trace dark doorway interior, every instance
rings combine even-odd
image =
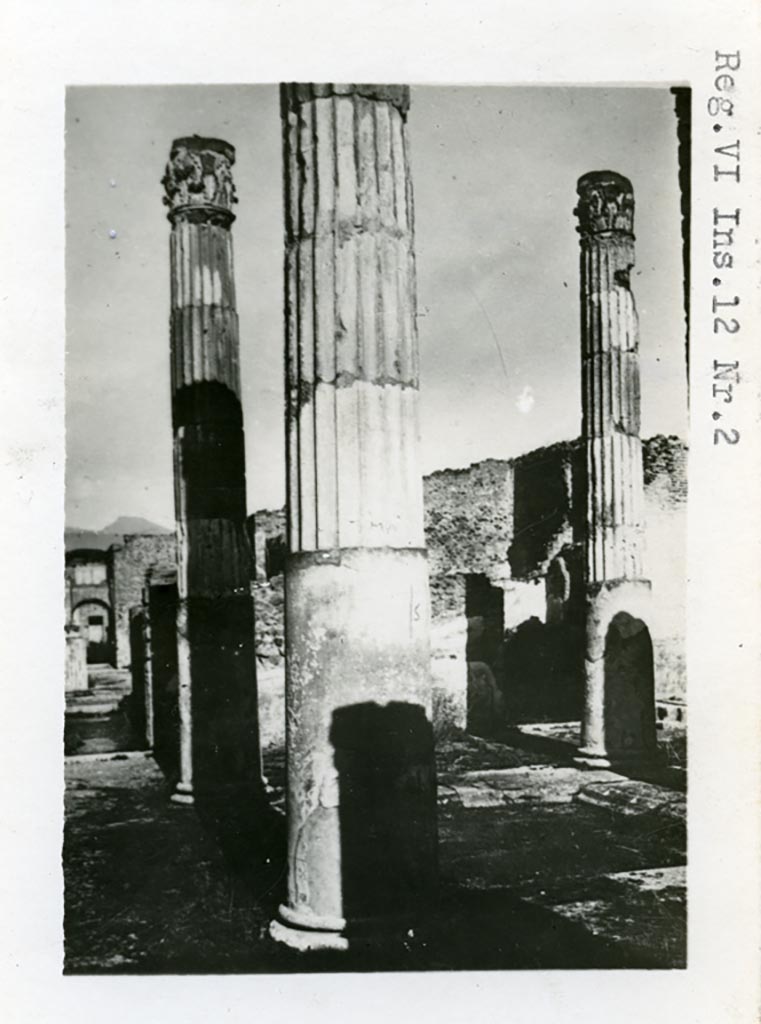
[[[98,600],[91,600],[80,603],[73,611],[73,621],[81,629],[87,640],[87,663],[92,664],[104,664],[113,662],[113,646],[111,642],[111,618],[109,606]]]

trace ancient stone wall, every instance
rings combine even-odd
[[[437,471],[424,479],[425,517],[430,573],[435,718],[440,726],[465,728],[468,720],[467,700],[469,665],[472,686],[492,705],[497,685],[507,714],[524,718],[573,716],[580,697],[579,676],[583,635],[580,597],[583,580],[584,482],[584,449],[579,439],[539,449],[513,460],[487,460],[467,468]],[[658,436],[643,442],[646,519],[644,566],[646,577],[652,581],[653,603],[650,624],[654,647],[657,699],[684,699],[684,631],[687,448],[679,438]],[[282,579],[277,576],[254,586],[257,615],[257,655],[260,665],[277,669],[283,660]],[[494,637],[493,611],[476,609],[472,595],[485,592],[486,585],[500,596],[504,645],[492,645],[482,657],[484,620],[488,637]],[[284,534],[284,512],[259,512],[249,520],[261,551]],[[477,721],[481,713],[471,702],[471,718]],[[262,553],[262,578],[267,577]]]
[[[176,558],[176,543],[174,534],[153,535],[147,534],[126,535],[122,544],[111,547],[111,560],[109,576],[109,585],[115,625],[115,658],[117,667],[127,667],[130,662],[130,609],[141,604],[144,584],[147,571],[152,568],[174,568]]]
[[[286,518],[284,509],[277,510],[260,510],[248,517],[247,527],[255,564],[255,581],[260,584],[283,573],[285,548]]]
[[[263,667],[282,665],[284,657],[284,579],[282,573],[266,582],[255,582],[252,587],[255,610],[256,655],[258,664]]]
[[[111,601],[107,570],[109,557],[106,552],[81,549],[68,552],[66,556],[65,577],[65,593],[66,625],[72,625],[71,614],[80,603],[91,601],[99,601],[111,608]],[[78,577],[82,576],[80,569],[94,568],[98,567],[105,571],[103,582],[78,582]]]
[[[654,651],[656,700],[685,700],[685,666],[686,594],[687,458],[688,449],[678,438],[658,436],[643,444],[643,466],[645,485],[645,542],[643,556],[644,575],[652,582],[652,607],[650,622]]]
[[[504,576],[508,563],[508,551],[513,538],[513,465],[510,461],[487,460],[464,469],[442,470],[424,478],[425,532],[431,576],[479,572],[491,577]]]
[[[488,668],[504,695],[506,714],[521,717],[576,717],[582,637],[583,538],[585,529],[584,452],[580,440],[542,448],[514,460],[489,460],[464,469],[440,471],[425,479],[426,532],[431,570],[435,683],[438,706],[450,709],[451,724],[462,724],[464,703],[457,695],[465,686],[471,659],[466,651],[480,628],[478,616],[468,612],[465,595],[479,574],[503,591],[504,649],[477,663]],[[657,436],[642,443],[646,518],[643,556],[645,577],[652,581],[653,603],[650,624],[654,647],[657,699],[684,699],[684,633],[686,510],[686,445],[676,437]],[[492,699],[483,681],[484,699]]]
[[[488,460],[468,468],[435,472],[424,479],[426,537],[429,551],[435,717],[440,725],[464,728],[467,723],[467,682],[469,661],[475,664],[471,680],[490,702],[494,697],[488,670],[506,692],[506,713],[558,717],[557,693],[563,696],[561,713],[566,713],[576,697],[577,654],[580,649],[578,588],[583,572],[583,450],[579,441],[555,444],[513,460]],[[646,525],[643,569],[653,588],[651,627],[658,699],[684,699],[685,574],[687,447],[679,438],[658,436],[643,442]],[[256,612],[256,655],[266,685],[260,685],[263,744],[276,742],[280,731],[284,640],[282,572],[269,576],[265,553],[285,536],[284,510],[262,510],[249,517],[249,533],[255,540],[257,571],[252,587]],[[472,596],[486,585],[500,593],[506,646],[500,651],[493,643],[484,657],[469,657],[482,643],[485,618],[488,638],[494,635],[493,611],[475,609]],[[536,692],[534,680],[548,678],[546,691]],[[511,688],[507,676],[521,685]]]

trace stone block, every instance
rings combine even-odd
[[[84,691],[88,689],[87,656],[87,638],[78,630],[70,627],[67,631],[66,638],[65,687],[66,692]]]

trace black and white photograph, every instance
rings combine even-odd
[[[761,761],[761,529],[761,203],[761,24],[753,0],[590,0],[571,6],[552,0],[333,0],[327,7],[294,0],[7,1],[2,14],[0,293],[0,705],[0,1005],[12,1024],[390,1023],[753,1024],[761,1004]]]
[[[690,90],[685,88],[495,87],[298,83],[278,86],[72,87],[66,94],[67,335],[65,972],[236,972],[685,967],[686,954],[687,687],[685,657]]]

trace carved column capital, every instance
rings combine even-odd
[[[227,227],[234,221],[233,205],[238,202],[231,168],[235,161],[235,148],[223,140],[191,136],[174,140],[162,182],[165,190],[164,204],[169,207],[168,219],[174,224],[180,219],[195,223],[212,223]]]
[[[613,171],[595,171],[584,175],[578,180],[577,189],[579,200],[575,212],[580,221],[577,229],[583,238],[614,232],[624,233],[633,236],[634,204],[633,188],[629,179]]]

